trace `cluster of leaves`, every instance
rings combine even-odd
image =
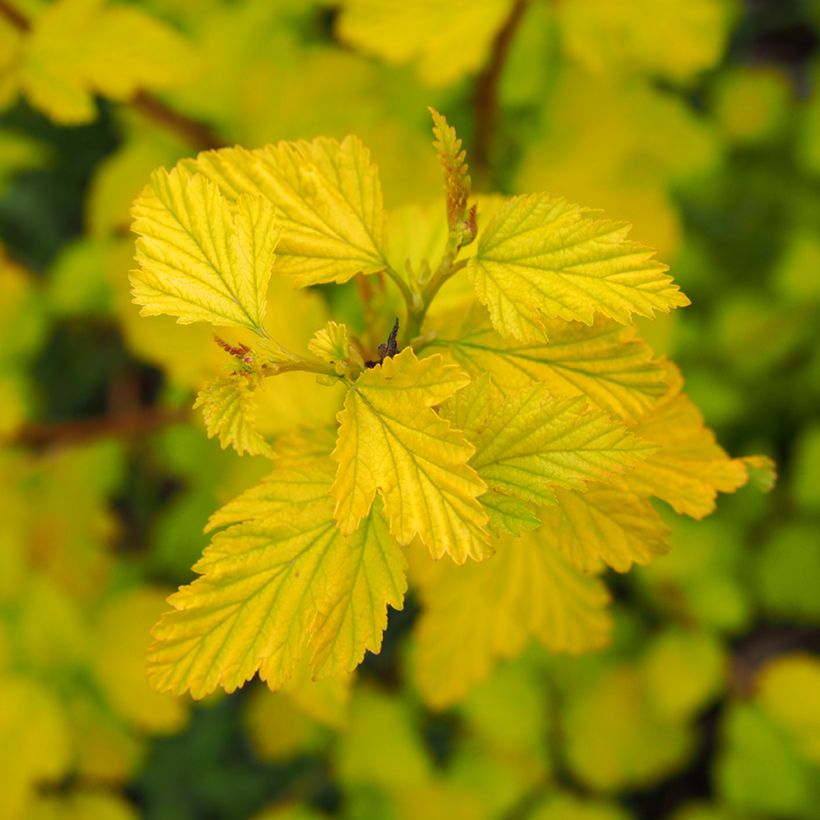
[[[307,663],[315,679],[349,674],[381,641],[388,605],[400,610],[407,585],[405,547],[415,542],[435,560],[447,554],[455,565],[420,564],[414,571],[425,610],[418,629],[418,685],[428,702],[450,704],[488,673],[497,657],[516,656],[533,636],[549,648],[577,653],[603,645],[609,629],[604,588],[590,577],[606,564],[621,572],[666,550],[666,528],[647,499],[664,498],[676,511],[700,518],[712,510],[717,491],[733,491],[747,481],[749,468],[770,469],[764,460],[732,461],[716,444],[671,364],[657,360],[631,328],[632,318],[689,304],[650,250],[627,237],[629,227],[547,195],[524,195],[477,208],[460,139],[442,116],[433,110],[435,142],[445,175],[446,228],[441,256],[391,265],[379,177],[363,144],[354,137],[210,152],[156,173],[133,207],[139,269],[132,276],[133,296],[145,315],[169,314],[185,325],[200,321],[253,333],[259,342],[220,342],[238,368],[202,389],[197,398],[209,434],[239,452],[273,457],[274,473],[211,517],[209,529],[221,529],[194,568],[202,576],[170,599],[173,609],[157,624],[148,677],[158,689],[202,697],[220,685],[230,692],[258,673],[275,691]],[[286,350],[265,327],[268,282],[273,274],[303,287],[372,276],[391,281],[405,300],[402,343],[397,341],[398,319],[374,361],[348,326],[331,321],[309,340],[307,356]],[[256,427],[255,392],[263,379],[296,370],[320,373],[323,381],[345,389],[336,429],[303,429],[270,445]],[[435,296],[450,281],[461,293],[449,312],[435,312]]]
[[[674,818],[677,820],[814,815],[817,799],[817,658],[809,654],[819,617],[812,581],[818,575],[817,94],[798,104],[794,90],[814,88],[806,63],[818,20],[802,1],[744,8],[728,0],[449,3],[403,0],[0,1],[0,235],[14,261],[0,261],[0,818],[252,817]],[[299,659],[278,652],[272,663],[294,671],[275,694],[255,683],[233,697],[189,708],[144,684],[143,654],[167,590],[188,581],[204,547],[214,558],[194,587],[228,568],[232,549],[279,555],[282,544],[325,546],[308,603],[322,616],[293,622]],[[606,223],[601,216],[525,193],[544,189],[605,209],[670,263],[694,306],[646,321],[595,311],[577,322],[584,305],[567,289],[545,315],[540,308],[556,281],[554,248],[514,246],[527,264],[551,265],[548,280],[517,268],[512,302],[500,275],[509,238],[483,239],[512,202],[471,194],[461,148],[439,122],[436,148],[449,179],[447,205],[431,200],[439,177],[424,114],[426,104],[450,113],[472,147],[472,175],[478,188],[529,196],[540,218],[562,227]],[[226,182],[218,166],[187,160],[167,176],[211,181],[207,219],[190,227],[225,227],[225,241],[201,248],[188,261],[208,281],[201,252],[245,285],[240,302],[225,300],[225,281],[207,300],[240,326],[178,325],[167,316],[138,317],[128,292],[129,209],[153,169],[172,166],[198,149],[324,135],[332,139],[223,153],[277,172]],[[438,471],[471,451],[450,487],[463,504],[451,522],[470,538],[435,543],[467,544],[485,560],[431,560],[429,539],[399,547],[398,533],[427,508],[404,509],[394,523],[387,502],[396,473],[370,445],[424,413],[435,436],[461,431],[453,447],[436,448]],[[332,223],[335,239],[356,240],[346,283],[328,275],[336,246],[297,198],[283,207],[284,185],[313,192],[342,145],[347,145],[355,174],[334,177],[340,189],[361,177],[375,182],[357,133],[372,153],[384,186],[383,227],[378,211]],[[772,452],[786,476],[773,494],[743,492],[723,500],[719,516],[692,522],[712,508],[715,482],[740,480],[750,463],[728,460],[705,430],[678,374],[641,339],[681,365],[689,393],[733,453]],[[334,534],[337,412],[362,432],[348,453],[368,470],[348,487],[348,526],[376,491],[351,535]],[[400,380],[432,375],[453,392],[394,413],[373,389],[386,370]],[[589,460],[590,443],[561,435],[593,416],[617,452],[609,461]],[[366,579],[380,595],[357,586],[343,543],[368,556],[385,546]],[[280,163],[305,151],[318,173],[291,177]],[[384,643],[355,673],[312,680]],[[513,435],[507,420],[533,425],[550,412],[542,438]],[[259,297],[263,254],[273,253],[266,298]],[[350,215],[337,196],[310,207]],[[201,524],[219,507],[211,546]],[[580,445],[582,462],[550,447]],[[515,453],[512,466],[495,462],[502,446]],[[305,602],[276,598],[278,615]],[[239,603],[261,576],[235,586]],[[579,658],[559,651],[601,644]]]

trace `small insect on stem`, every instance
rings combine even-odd
[[[383,363],[385,359],[396,355],[399,351],[397,338],[399,327],[399,321],[397,317],[393,326],[386,343],[381,343],[378,348],[379,356],[379,361],[367,361],[365,367],[372,368]]]

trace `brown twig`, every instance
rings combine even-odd
[[[503,26],[497,33],[492,46],[489,60],[476,80],[475,97],[475,128],[471,155],[471,165],[479,181],[486,179],[490,167],[492,145],[495,131],[498,109],[498,85],[513,38],[527,8],[527,0],[516,0]]]
[[[149,92],[143,90],[138,92],[129,102],[132,108],[156,124],[180,137],[191,147],[197,150],[206,150],[224,147],[227,143],[208,125],[175,110]],[[31,21],[18,9],[7,0],[0,0],[0,16],[21,32],[31,31],[32,26]]]
[[[147,407],[136,411],[115,414],[98,418],[86,418],[51,424],[45,423],[31,423],[26,425],[16,434],[11,443],[19,446],[36,447],[63,446],[110,438],[123,438],[144,435],[166,427],[184,423],[190,419],[190,409],[167,410],[163,408]]]
[[[208,125],[178,112],[158,98],[146,91],[139,91],[130,101],[131,107],[148,119],[180,137],[191,147],[198,150],[209,150],[224,147],[228,144]]]
[[[14,6],[5,0],[0,0],[0,15],[4,18],[14,27],[21,31],[27,31],[31,29],[31,24],[28,18]]]

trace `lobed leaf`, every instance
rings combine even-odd
[[[601,314],[627,325],[633,315],[652,316],[656,310],[665,312],[690,303],[666,273],[667,267],[654,259],[654,251],[627,238],[629,225],[595,217],[592,212],[543,194],[513,197],[495,213],[479,237],[477,250],[468,267],[479,299],[489,310],[493,324],[501,335],[529,342],[544,341],[547,337],[546,319],[554,318],[591,324],[596,314]]]
[[[417,63],[422,80],[432,85],[448,85],[468,72],[479,70],[483,65],[494,35],[501,26],[512,5],[513,0],[484,0],[479,9],[473,0],[453,0],[445,4],[434,0],[406,0],[400,3],[389,0],[343,0],[337,30],[342,39],[393,64]]]
[[[667,372],[662,362],[654,359],[651,351],[637,335],[634,327],[620,325],[599,316],[590,326],[577,322],[554,320],[545,323],[549,341],[529,344],[503,338],[495,332],[483,311],[476,306],[457,327],[439,330],[432,345],[446,348],[456,362],[475,378],[489,371],[498,383],[509,390],[541,382],[556,398],[583,396],[600,409],[614,416],[634,421],[647,413],[668,390]]]
[[[681,390],[681,383],[674,383],[666,397],[633,430],[643,439],[658,446],[658,451],[648,457],[639,470],[630,475],[623,485],[625,489],[644,495],[652,495],[669,503],[676,512],[700,519],[714,511],[717,492],[733,492],[748,481],[747,467],[742,459],[731,459],[717,443],[713,432],[706,427],[701,412]]]
[[[581,489],[589,482],[604,481],[633,467],[652,453],[657,448],[631,434],[623,424],[588,406],[582,398],[555,401],[541,384],[504,394],[494,390],[486,378],[465,391],[445,408],[453,423],[464,431],[477,450],[469,462],[492,490],[538,505],[555,503],[554,487]]]
[[[194,409],[201,408],[209,439],[218,436],[222,448],[233,447],[239,455],[247,454],[272,456],[272,448],[255,427],[256,407],[256,400],[252,378],[240,373],[213,381],[199,392],[194,405]]]
[[[44,7],[33,22],[33,29],[22,46],[17,81],[33,105],[61,124],[74,125],[93,120],[97,112],[94,95],[98,93],[115,100],[126,101],[141,90],[157,90],[180,86],[189,79],[196,54],[175,31],[139,9],[125,5],[109,5],[99,0],[59,0]]]
[[[225,197],[237,202],[243,193],[263,196],[279,213],[282,236],[278,249],[278,272],[291,276],[297,285],[304,286],[327,282],[345,282],[357,274],[372,274],[385,269],[383,200],[377,169],[372,163],[369,151],[358,138],[349,135],[341,142],[321,137],[313,141],[282,142],[252,151],[237,147],[204,153],[182,164],[190,171],[202,174],[217,184]]]
[[[424,609],[415,631],[416,648],[414,678],[425,701],[438,709],[454,703],[476,683],[486,677],[499,659],[516,657],[534,637],[551,651],[575,654],[600,647],[607,642],[611,623],[605,609],[609,596],[600,581],[578,574],[559,553],[545,544],[541,532],[516,538],[506,537],[500,540],[495,554],[488,560],[459,567],[446,564],[422,566],[418,581]]]
[[[481,559],[489,553],[486,530],[487,517],[476,498],[487,488],[468,463],[475,448],[432,409],[468,383],[468,378],[458,367],[446,364],[439,355],[419,361],[409,347],[396,356],[363,373],[351,387],[338,418],[340,424],[336,448],[332,455],[339,467],[331,492],[337,500],[335,516],[342,533],[351,534],[369,511],[377,492],[382,496],[392,535],[405,545],[418,535],[436,558],[448,553],[458,564],[470,557]]]
[[[220,686],[230,693],[257,673],[275,690],[295,675],[304,661],[309,663],[315,678],[334,677],[348,673],[360,663],[366,651],[378,652],[387,621],[386,606],[401,608],[406,587],[405,561],[380,512],[374,509],[351,538],[341,535],[333,520],[333,501],[328,492],[333,472],[329,460],[312,459],[298,471],[286,466],[256,489],[244,509],[241,504],[217,524],[241,514],[244,520],[215,535],[194,569],[202,576],[170,597],[173,609],[163,616],[153,631],[156,641],[149,653],[148,678],[157,689],[201,698]],[[298,484],[300,491],[285,499],[283,489]],[[266,505],[263,494],[270,488],[274,501]]]
[[[133,301],[142,306],[141,315],[173,314],[181,324],[203,321],[220,326],[242,326],[263,334],[262,324],[266,309],[266,295],[280,233],[277,227],[274,207],[262,197],[243,194],[232,207],[214,183],[199,175],[190,176],[184,169],[178,167],[169,173],[162,168],[152,176],[151,183],[136,200],[132,210],[134,232],[138,234],[136,259],[140,268],[131,274]]]
[[[633,563],[648,564],[653,557],[668,552],[668,530],[649,500],[627,490],[595,485],[584,492],[573,490],[559,490],[555,492],[557,504],[542,511],[545,540],[556,547],[580,572],[589,573],[599,570],[601,561],[619,572],[627,572]]]

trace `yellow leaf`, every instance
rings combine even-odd
[[[374,510],[352,537],[343,537],[333,522],[333,501],[329,493],[333,465],[313,458],[301,472],[283,465],[264,485],[275,501],[268,506],[259,503],[260,493],[255,491],[239,522],[215,536],[194,569],[202,576],[170,597],[173,610],[162,617],[154,631],[156,642],[149,653],[149,679],[157,689],[179,693],[188,690],[198,699],[220,686],[231,692],[258,672],[273,690],[283,685],[305,661],[310,663],[314,677],[336,676],[351,671],[362,659],[366,650],[378,653],[387,620],[387,604],[401,609],[405,589],[404,556],[390,537],[381,513]],[[230,524],[230,516],[221,517],[219,525]],[[232,508],[237,515],[243,508],[238,504]]]
[[[58,0],[44,8],[34,21],[32,31],[26,41],[19,69],[18,82],[33,104],[59,123],[71,125],[93,120],[96,113],[95,92],[119,101],[128,100],[140,90],[158,90],[183,85],[189,78],[196,55],[178,34],[151,16],[131,6],[109,6],[102,0]]]
[[[506,533],[513,535],[519,535],[524,532],[536,529],[541,526],[541,520],[530,505],[516,498],[491,490],[481,496],[480,500],[489,518],[488,526],[493,534],[499,536]]]
[[[584,577],[575,571],[559,553],[546,543],[542,532],[516,538],[506,537],[500,540],[495,554],[485,561],[458,567],[446,563],[434,564],[422,558],[414,564],[424,609],[416,630],[415,680],[425,701],[436,707],[444,707],[458,700],[476,683],[486,677],[500,658],[512,658],[523,652],[532,637],[551,650],[575,654],[600,647],[608,640],[610,621],[605,609],[609,596],[599,580]]]
[[[675,384],[666,398],[633,429],[639,437],[658,446],[658,451],[646,459],[639,470],[632,473],[622,484],[625,489],[645,495],[653,495],[669,503],[676,512],[701,519],[714,510],[717,492],[733,492],[748,481],[746,464],[740,459],[731,459],[717,443],[713,432],[706,427],[701,413],[686,395],[680,391],[680,384]]]
[[[228,200],[237,201],[243,193],[262,195],[279,211],[282,236],[278,249],[277,273],[291,275],[297,285],[304,286],[326,282],[345,282],[358,273],[371,274],[385,269],[383,201],[379,177],[368,150],[358,138],[350,136],[340,142],[325,137],[312,141],[282,142],[253,151],[234,148],[204,153],[183,165],[191,171],[202,174],[216,182]]]
[[[316,332],[308,344],[308,350],[316,356],[333,365],[338,375],[357,375],[364,367],[364,361],[358,350],[351,344],[349,332],[347,326],[330,320],[325,327]]]
[[[816,764],[820,766],[820,660],[808,653],[791,653],[771,660],[762,667],[757,682],[757,698],[770,715],[789,731],[796,740],[804,754]]]
[[[351,534],[369,510],[378,491],[382,497],[392,533],[401,544],[408,544],[417,534],[436,558],[448,553],[458,564],[470,557],[480,559],[489,553],[485,528],[488,519],[476,497],[487,489],[468,462],[475,448],[432,409],[469,382],[465,374],[457,367],[446,364],[439,355],[418,361],[412,349],[408,348],[374,368],[366,370],[350,388],[338,418],[340,423],[337,445],[332,455],[339,467],[331,491],[337,500],[335,516],[342,533]]]
[[[141,761],[148,738],[138,734],[103,702],[96,689],[88,689],[70,695],[66,707],[72,729],[74,752],[74,771],[83,782],[121,783],[129,780]],[[137,657],[142,677],[142,684],[145,688],[144,649]],[[147,642],[147,627],[143,627],[142,640]]]
[[[172,732],[181,728],[186,718],[186,706],[180,701],[152,690],[145,681],[145,653],[150,642],[149,633],[150,628],[162,611],[166,596],[161,590],[145,586],[128,590],[105,602],[94,618],[95,635],[94,652],[91,665],[96,679],[114,710],[130,724],[144,732]]]
[[[729,31],[732,4],[719,0],[634,0],[613,3],[609,0],[567,0],[558,7],[564,40],[568,53],[585,66],[599,73],[642,73],[667,77],[676,82],[686,82],[719,60]]]
[[[557,505],[543,510],[544,537],[565,555],[574,566],[585,574],[598,570],[601,560],[618,572],[627,572],[633,563],[648,564],[654,556],[668,552],[668,531],[662,520],[649,501],[631,492],[616,488],[592,486],[585,492],[559,489],[556,493]]]
[[[638,671],[627,664],[609,669],[591,685],[574,694],[562,713],[566,758],[573,776],[586,786],[597,791],[620,791],[632,787],[641,787],[663,779],[686,761],[691,745],[691,732],[688,724],[662,718],[654,714]]]
[[[504,394],[492,387],[486,378],[463,390],[443,410],[456,427],[463,430],[477,450],[469,462],[491,489],[537,505],[555,503],[554,487],[581,489],[589,482],[605,481],[633,467],[656,449],[631,434],[624,425],[589,407],[583,398],[554,401],[542,385],[532,385],[519,391]]]
[[[26,820],[139,820],[135,807],[123,797],[105,790],[88,788],[88,786],[79,786],[67,793],[39,795],[31,809],[26,815]]]
[[[611,415],[633,421],[647,413],[668,390],[665,367],[653,358],[651,350],[637,336],[634,327],[621,325],[598,317],[590,327],[579,322],[550,321],[545,323],[549,343],[526,344],[503,338],[494,331],[483,310],[475,305],[461,322],[456,315],[448,315],[437,326],[437,335],[431,345],[445,347],[457,362],[474,378],[488,371],[501,384],[510,389],[541,382],[556,397],[584,396],[593,404]]]
[[[471,0],[453,0],[445,4],[434,0],[406,0],[400,3],[389,0],[345,0],[337,28],[342,39],[393,64],[417,63],[421,78],[431,85],[446,85],[482,67],[488,54],[493,37],[501,27],[513,0],[484,0],[480,5]]]
[[[281,692],[274,693],[265,687],[253,688],[245,702],[242,718],[243,728],[251,743],[257,757],[264,761],[285,761],[298,755],[314,752],[321,745],[322,735],[319,726],[299,709],[288,696]]]
[[[57,783],[68,774],[71,752],[68,728],[65,717],[52,691],[36,679],[15,676],[0,678],[0,748],[8,751],[0,768],[0,787],[2,794],[0,805],[0,818],[11,820],[26,816],[26,808],[38,784]]]
[[[182,324],[203,321],[216,325],[246,327],[265,336],[262,324],[266,309],[266,296],[279,235],[275,222],[275,207],[260,196],[242,195],[233,207],[213,183],[201,176],[191,176],[178,166],[168,174],[163,168],[153,174],[151,183],[135,202],[132,211],[134,232],[138,234],[136,259],[140,267],[131,276],[134,301],[142,307],[142,315],[171,314]]]
[[[622,324],[629,324],[632,315],[652,316],[656,310],[664,312],[690,303],[666,273],[667,267],[653,258],[654,250],[627,239],[630,225],[599,218],[592,212],[542,193],[511,198],[491,219],[479,238],[476,256],[470,260],[469,267],[478,298],[488,309],[494,325],[502,335],[530,342],[543,341],[548,337],[545,319],[554,318],[591,324],[596,314],[602,314]]]
[[[422,787],[431,776],[431,767],[408,703],[404,700],[367,688],[358,688],[351,706],[351,717],[348,730],[341,736],[338,754],[338,775],[341,782],[348,786],[359,784],[373,784],[388,790]]]
[[[728,663],[725,650],[718,637],[712,632],[687,631],[677,628],[669,628],[653,640],[639,667],[648,704],[659,718],[682,724],[692,720],[709,702],[715,699],[727,682]]]
[[[201,408],[209,439],[218,436],[222,449],[232,446],[239,455],[249,454],[270,456],[272,452],[271,447],[254,426],[257,409],[253,374],[236,373],[229,376],[210,383],[198,393],[193,409]]]

